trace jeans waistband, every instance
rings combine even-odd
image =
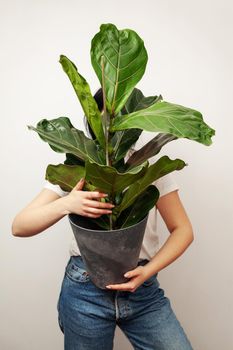
[[[137,265],[141,265],[143,266],[149,262],[149,260],[147,259],[141,259],[141,257],[138,261]],[[77,255],[76,257],[76,255],[72,255],[70,258],[70,259],[74,258],[72,259],[77,259],[82,261],[83,262],[82,256],[81,255]]]

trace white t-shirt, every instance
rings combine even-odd
[[[144,237],[139,257],[141,259],[151,259],[159,249],[159,234],[157,231],[157,211],[156,206],[150,210]],[[179,188],[172,174],[168,174],[151,183],[158,188],[161,197],[172,191],[179,190]],[[51,190],[57,193],[61,197],[66,195],[70,192],[63,191],[58,185],[51,184],[47,179],[43,187]],[[70,245],[69,250],[70,256],[75,255],[73,256],[81,255],[76,241],[73,235]],[[148,140],[148,135],[144,131],[134,147],[137,151],[143,145],[151,139],[151,135]],[[155,160],[154,157],[148,160],[151,165]],[[157,160],[159,157],[156,157]]]

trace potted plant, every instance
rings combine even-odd
[[[167,156],[160,157],[154,164],[150,165],[148,159],[158,154],[162,147],[170,141],[180,138],[185,138],[210,146],[215,131],[205,123],[201,113],[196,110],[176,104],[164,101],[161,95],[145,97],[141,91],[135,87],[144,74],[148,58],[143,41],[135,31],[128,29],[120,30],[113,24],[109,23],[100,25],[100,30],[91,40],[91,62],[101,84],[103,95],[103,110],[100,111],[86,80],[78,71],[74,63],[62,54],[59,61],[70,80],[81,105],[94,136],[93,140],[74,126],[68,118],[64,116],[50,120],[44,119],[38,122],[36,127],[28,126],[29,129],[37,132],[42,140],[48,143],[55,152],[66,153],[64,164],[48,165],[46,172],[46,179],[59,186],[65,191],[71,191],[81,178],[85,178],[85,190],[100,190],[108,194],[108,198],[102,200],[111,201],[115,206],[111,214],[103,215],[97,219],[92,219],[70,214],[69,219],[82,256],[92,280],[98,287],[103,288],[108,284],[124,282],[126,279],[123,274],[137,265],[149,210],[154,206],[159,197],[159,191],[152,183],[161,177],[176,170],[181,170],[187,164],[181,159],[171,159]],[[126,160],[129,149],[138,139],[143,130],[157,133],[150,141]]]

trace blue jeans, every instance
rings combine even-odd
[[[64,346],[65,350],[112,350],[115,329],[117,324],[127,337],[135,349],[148,350],[192,350],[191,345],[184,331],[176,317],[171,307],[169,299],[164,294],[163,289],[159,288],[159,283],[156,274],[149,278],[134,292],[107,290],[103,290],[95,286],[90,279],[81,256],[71,256],[67,264],[57,305],[59,326],[64,335]],[[143,265],[149,261],[141,259],[138,264]]]

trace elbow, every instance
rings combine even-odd
[[[17,216],[13,221],[12,223],[11,230],[12,235],[16,237],[22,237],[24,236],[17,222]]]
[[[38,229],[37,231],[34,226],[31,223],[32,220],[31,220],[29,216],[25,215],[26,214],[21,212],[15,216],[12,222],[11,227],[11,234],[15,237],[20,237],[24,238],[25,237],[29,237],[34,235],[38,233]]]
[[[184,241],[187,247],[194,241],[194,233],[191,225],[189,223],[188,225],[184,225],[175,227],[174,229],[170,231],[170,233],[179,232],[183,238],[183,242]]]
[[[194,234],[192,225],[190,221],[186,223],[183,227],[183,231],[185,235],[188,245],[189,246],[194,240]]]
[[[11,232],[13,236],[17,237],[21,237],[20,231],[18,230],[17,226],[13,223],[11,228]]]
[[[27,232],[21,230],[18,228],[14,226],[12,226],[11,232],[14,237],[29,237],[30,235],[26,233]]]
[[[190,239],[190,245],[194,240],[194,235],[192,231]]]
[[[15,237],[23,237],[21,238],[30,237],[36,235],[36,234],[41,232],[41,231],[33,229],[24,225],[21,225],[20,219],[19,222],[16,217],[12,223],[11,230],[12,235]]]
[[[189,246],[194,240],[194,233],[192,227],[189,227],[188,231],[187,229],[188,234]]]

